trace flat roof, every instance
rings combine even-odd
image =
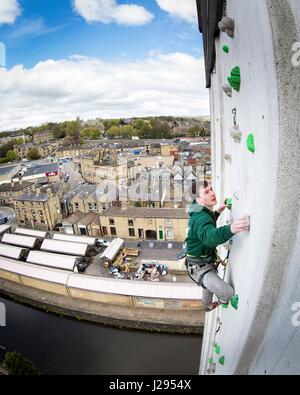
[[[55,283],[64,285],[67,283],[70,272],[63,272],[62,270],[42,267],[6,258],[0,258],[0,269],[13,273],[22,275],[28,277],[42,280]]]
[[[47,234],[47,232],[30,229],[18,228],[15,231],[16,234],[26,235],[41,238],[45,238]]]
[[[61,269],[66,270],[73,271],[78,257],[74,256],[43,252],[41,251],[30,251],[27,258],[27,262],[44,266]]]
[[[0,256],[4,256],[9,258],[18,259],[19,259],[21,255],[24,250],[24,248],[8,245],[1,243],[0,244]]]
[[[31,176],[35,176],[47,173],[59,172],[59,165],[56,163],[49,163],[51,164],[39,165],[31,167],[27,167],[27,171],[25,172],[24,173],[23,178],[25,178]]]
[[[94,245],[96,240],[96,238],[94,237],[83,236],[77,235],[73,235],[58,233],[54,233],[53,236],[53,240],[59,240],[71,242],[80,243],[91,245]]]
[[[124,244],[124,240],[123,240],[119,238],[114,238],[116,239],[113,239],[109,246],[105,249],[103,253],[101,254],[100,259],[102,258],[106,258],[112,261],[120,250]]]
[[[2,238],[2,243],[9,243],[7,244],[15,245],[28,248],[33,248],[35,245],[37,240],[35,237],[31,237],[20,235],[5,233]]]
[[[89,244],[78,243],[66,241],[45,239],[42,244],[41,249],[46,251],[53,252],[61,253],[71,255],[85,256],[87,251],[88,245]]]
[[[121,280],[83,275],[73,274],[69,276],[67,287],[85,290],[93,292],[99,292],[123,295],[128,295],[140,297],[163,298],[169,299],[198,300],[202,300],[202,291],[201,287],[198,287],[193,284],[185,283],[163,283],[128,280]]]

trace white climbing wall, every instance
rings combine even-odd
[[[238,311],[231,307],[207,314],[201,359],[200,374],[207,374],[210,367],[209,358],[215,363],[215,374],[300,374],[300,327],[293,325],[294,304],[300,301],[300,236],[299,213],[300,191],[300,70],[292,65],[292,43],[299,41],[300,11],[299,1],[251,0],[228,0],[226,15],[235,20],[235,37],[231,38],[223,32],[216,41],[217,57],[215,71],[212,75],[211,98],[211,107],[215,188],[219,197],[233,197],[232,212],[223,213],[220,225],[229,220],[231,214],[234,219],[248,213],[251,217],[251,232],[234,237],[226,278],[234,287],[239,297]],[[231,99],[224,93],[222,87],[226,83],[232,69],[237,66],[241,69],[241,85],[240,92],[233,91]],[[233,125],[232,108],[236,108],[236,120],[242,134],[241,143],[235,143],[229,132]],[[246,140],[250,133],[254,134],[256,150],[254,154],[247,149]],[[214,351],[214,343],[220,344],[220,355]],[[226,44],[231,49],[227,55],[222,48]],[[231,155],[232,163],[224,159],[225,154]],[[219,251],[223,256],[227,252],[222,246]],[[218,362],[223,355],[225,360],[223,365]]]

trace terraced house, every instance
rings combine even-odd
[[[51,192],[51,188],[48,188],[46,193],[42,193],[39,187],[34,193],[32,192],[23,194],[15,200],[14,206],[19,226],[27,226],[36,229],[49,230],[53,230],[57,224],[61,223],[62,218],[59,197]]]
[[[100,220],[103,236],[149,240],[183,241],[185,238],[188,219],[188,215],[185,209],[166,209],[144,208],[129,208],[125,209],[115,208],[109,208],[100,215]]]
[[[26,193],[33,192],[35,189],[35,184],[32,182],[25,182],[27,181],[21,182],[23,181],[17,182],[11,181],[11,183],[7,183],[0,185],[0,203],[1,205],[5,205],[14,206],[14,204],[15,200],[23,194]]]

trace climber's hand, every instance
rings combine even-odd
[[[235,234],[242,232],[249,231],[250,227],[250,216],[247,215],[233,222],[233,223],[231,226],[231,231],[234,235]]]
[[[224,204],[222,205],[221,206],[217,208],[217,211],[220,215],[225,209],[225,208],[229,207],[225,204]]]

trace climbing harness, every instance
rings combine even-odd
[[[197,285],[201,286],[206,289],[203,285],[203,279],[206,274],[212,271],[216,271],[220,264],[225,267],[227,266],[229,255],[230,249],[225,259],[223,261],[218,255],[215,259],[213,256],[204,256],[199,258],[199,263],[195,262],[195,263],[192,262],[193,256],[190,263],[189,260],[189,256],[186,257],[186,265],[189,276]],[[207,266],[207,270],[203,269]],[[203,261],[200,260],[203,258]]]

